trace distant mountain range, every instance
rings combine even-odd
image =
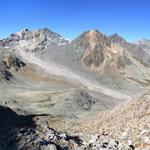
[[[143,40],[136,42],[136,44],[132,43],[128,43],[125,39],[116,34],[109,36],[107,36],[97,30],[93,30],[84,32],[80,36],[75,39],[71,41],[66,40],[58,34],[49,30],[50,29],[44,28],[46,29],[41,29],[34,31],[30,31],[27,29],[22,30],[22,31],[15,34],[11,34],[10,37],[0,41],[1,48],[9,50],[12,54],[16,53],[15,55],[21,56],[19,51],[29,52],[35,54],[43,60],[56,62],[65,66],[69,67],[69,66],[74,68],[74,65],[79,68],[81,68],[81,65],[86,69],[96,73],[97,74],[102,74],[110,76],[123,76],[126,78],[145,84],[149,83],[149,77],[150,57],[150,40]]]

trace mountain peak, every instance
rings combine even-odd
[[[104,36],[100,31],[96,30],[89,30],[87,34],[88,37],[91,38],[97,38],[101,36]]]
[[[96,46],[94,45],[99,45],[99,44],[104,42],[106,37],[106,35],[105,35],[98,30],[94,29],[90,30],[84,32],[74,40],[73,39],[73,43],[76,43],[78,45],[84,45],[84,44],[88,46],[89,44],[91,48],[94,47]]]
[[[100,31],[96,29],[92,29],[87,32],[90,32],[92,34],[99,34],[100,32]]]
[[[34,30],[32,31],[28,29],[24,29],[18,32],[11,34],[10,37],[2,40],[1,39],[0,46],[8,47],[12,47],[18,45],[19,43],[21,47],[23,43],[23,46],[32,44],[34,45],[38,45],[42,43],[44,43],[46,45],[52,44],[63,45],[68,43],[69,41],[65,39],[60,35],[52,31],[47,28],[42,28],[40,29]]]
[[[107,36],[107,38],[111,43],[115,43],[126,42],[126,40],[116,33],[113,34],[109,36]]]
[[[62,45],[61,44],[63,45],[69,42],[69,41],[64,38],[60,35],[55,32],[54,32],[51,30],[47,28],[42,28],[44,29],[40,29],[36,31],[38,32],[45,35],[48,41],[54,43]]]

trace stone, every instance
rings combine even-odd
[[[66,133],[63,133],[58,136],[62,139],[66,139],[67,137]]]
[[[42,145],[40,148],[40,150],[57,150],[56,146],[53,144],[49,144],[47,145]]]
[[[140,134],[141,139],[147,144],[150,144],[150,130],[144,129],[143,130]]]

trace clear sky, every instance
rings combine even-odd
[[[52,30],[69,39],[73,39],[74,38],[86,30],[93,29],[97,29],[104,33],[109,34],[117,33],[122,36],[129,41],[134,41],[141,38],[145,37],[150,39],[150,0],[0,0],[0,38],[4,38],[8,36],[12,33],[16,32],[24,28],[34,29],[47,27]]]

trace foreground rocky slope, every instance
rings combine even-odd
[[[137,149],[148,148],[150,148],[150,88],[149,88],[140,95],[136,97],[132,100],[110,111],[106,111],[98,113],[98,114],[93,117],[88,119],[84,119],[81,121],[75,121],[70,123],[66,123],[63,127],[64,127],[64,130],[69,130],[71,125],[71,130],[75,132],[76,133],[81,131],[86,134],[88,133],[92,134],[101,133],[106,133],[111,136],[119,139],[129,144],[134,144]]]
[[[0,149],[3,150],[23,150],[21,149],[28,150],[68,150],[94,150],[105,149],[109,149],[116,150],[114,149],[123,150],[130,150],[134,149],[134,145],[129,145],[122,143],[115,139],[110,138],[109,136],[104,134],[100,135],[93,135],[92,137],[87,135],[84,138],[87,140],[82,140],[77,136],[69,135],[65,133],[58,132],[51,128],[49,126],[47,122],[43,122],[45,123],[41,125],[38,124],[38,117],[30,116],[19,116],[11,110],[8,108],[0,107],[0,121],[3,121],[0,125],[1,129],[0,130]],[[10,125],[10,121],[12,122]]]
[[[0,110],[0,117],[1,121],[0,128],[1,126],[0,146],[2,150],[17,149],[66,149],[72,149],[74,150],[79,149],[83,150],[87,149],[92,150],[107,149],[118,149],[122,150],[137,149],[145,149],[150,147],[150,138],[149,134],[150,116],[149,117],[150,111],[149,105],[150,99],[150,89],[148,88],[147,90],[137,97],[135,97],[132,101],[122,105],[115,109],[110,111],[101,112],[94,117],[85,119],[72,121],[59,119],[51,117],[46,115],[38,116],[34,115],[30,116],[20,116],[15,113],[11,110],[7,108],[1,107]],[[59,130],[59,132],[55,131],[53,128]],[[67,131],[67,133],[60,132],[62,131]]]

